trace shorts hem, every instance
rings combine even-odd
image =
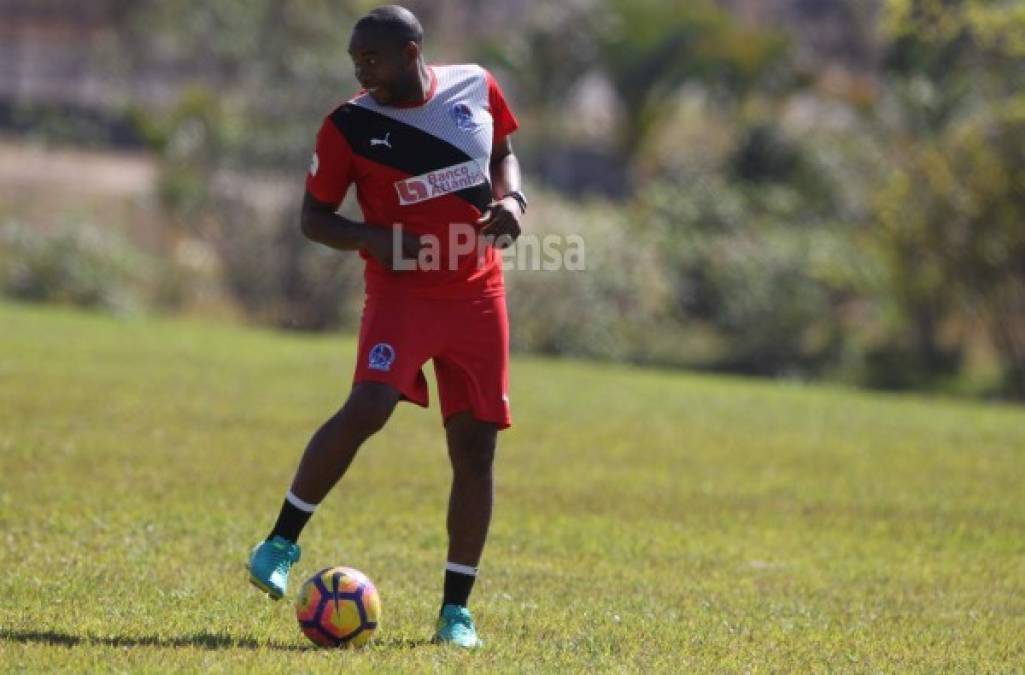
[[[378,378],[371,375],[365,375],[353,377],[353,385],[365,382],[374,382],[389,385],[400,393],[400,401],[407,401],[425,409],[429,407],[429,400],[427,396],[420,397],[410,392],[408,389],[395,385],[395,383],[384,378]]]
[[[455,415],[464,412],[470,412],[477,421],[488,423],[495,424],[500,432],[511,427],[511,421],[508,417],[500,419],[479,414],[470,407],[466,407],[451,411],[443,415],[443,426],[446,426],[450,418]]]

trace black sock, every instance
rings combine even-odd
[[[292,542],[296,542],[301,532],[312,515],[313,511],[304,510],[294,505],[286,498],[283,504],[275,525],[267,538],[268,540],[276,536],[280,536]]]
[[[443,605],[452,604],[464,607],[466,606],[476,578],[476,574],[469,574],[463,573],[446,568],[444,582],[444,592]]]

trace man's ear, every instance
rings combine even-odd
[[[416,62],[420,56],[421,52],[421,47],[415,41],[410,41],[402,48],[408,64],[412,64]]]

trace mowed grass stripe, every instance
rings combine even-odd
[[[85,670],[259,672],[342,670],[655,671],[1015,670],[1025,659],[1025,411],[1016,407],[524,357],[514,359],[512,392],[515,426],[500,439],[496,516],[473,604],[488,648],[478,655],[459,654],[425,645],[439,601],[448,470],[437,408],[401,406],[385,431],[372,440],[308,527],[293,585],[320,567],[346,563],[368,572],[381,591],[385,616],[376,646],[358,653],[320,651],[308,646],[295,625],[290,601],[272,604],[246,584],[242,565],[250,546],[266,534],[308,434],[341,403],[349,387],[355,342],[348,336],[302,336],[185,319],[123,319],[47,307],[0,304],[0,669],[15,671]]]

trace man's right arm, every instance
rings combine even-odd
[[[338,205],[320,201],[307,190],[304,198],[300,218],[302,232],[308,239],[337,250],[345,251],[363,249],[385,266],[391,269],[398,269],[400,261],[396,260],[395,241],[396,231],[389,228],[374,227],[361,222],[351,220],[335,213]],[[417,236],[401,231],[397,234],[401,239],[401,256],[416,261],[422,244]]]
[[[366,241],[370,228],[366,224],[345,218],[336,213],[337,206],[319,200],[307,191],[304,197],[301,213],[301,228],[304,236],[313,241],[338,250],[355,250],[361,248],[367,248]]]

